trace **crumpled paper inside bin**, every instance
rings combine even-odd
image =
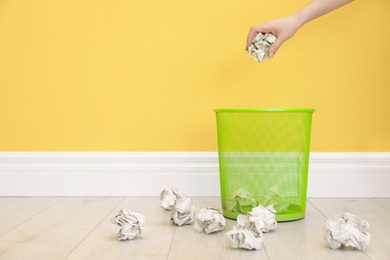
[[[269,193],[272,195],[266,196],[265,196],[259,204],[266,205],[264,206],[272,205],[276,211],[277,214],[284,213],[288,208],[290,204],[289,203],[287,199],[282,196],[279,190],[279,186],[277,185],[275,185],[270,188]]]
[[[242,188],[239,188],[239,189],[230,193],[226,196],[225,201],[224,209],[231,212],[239,212],[244,213],[248,211],[248,208],[252,208],[257,206],[257,202],[246,189]]]

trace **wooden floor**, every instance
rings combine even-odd
[[[263,249],[256,251],[231,248],[225,235],[235,224],[234,220],[228,220],[224,231],[208,235],[196,231],[193,225],[178,227],[170,223],[170,213],[161,209],[159,197],[106,197],[102,198],[76,197],[28,197],[24,198],[0,197],[0,260],[7,260],[38,260],[62,259],[73,260],[96,259],[259,259],[279,260],[284,259],[332,259],[367,259],[390,260],[390,199],[308,199],[306,218],[298,221],[279,223],[274,232],[264,234]],[[322,235],[322,229],[328,218],[335,219],[340,217],[346,211],[367,220],[370,224],[371,241],[365,252],[348,248],[330,250]],[[145,215],[147,231],[145,237],[129,241],[118,241],[110,226],[110,219],[123,207]],[[221,208],[219,197],[192,197],[192,203],[198,203],[200,208],[207,207]]]

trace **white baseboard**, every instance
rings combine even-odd
[[[182,191],[189,196],[220,196],[218,164],[218,154],[214,152],[0,152],[0,196],[158,196],[162,189],[166,188],[175,187]],[[363,153],[311,153],[309,171],[308,197],[390,197],[390,153],[367,152]]]

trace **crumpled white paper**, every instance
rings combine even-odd
[[[325,239],[328,243],[332,249],[340,248],[342,245],[347,246],[351,246],[359,249],[360,250],[364,250],[368,244],[370,239],[370,234],[367,232],[369,227],[369,223],[365,220],[360,220],[357,216],[348,213],[344,213],[342,217],[336,220],[328,220],[326,224],[323,229],[323,234]]]
[[[260,204],[268,206],[269,205],[273,205],[274,208],[278,214],[287,211],[288,208],[290,204],[289,204],[288,200],[283,197],[279,191],[279,186],[277,185],[275,185],[271,187],[269,191],[272,194],[269,196],[264,197],[262,202],[260,202]]]
[[[120,240],[129,240],[133,239],[137,236],[142,237],[144,236],[145,230],[144,224],[145,224],[145,216],[139,213],[133,212],[127,209],[122,209],[115,217],[111,219],[111,226],[113,230]]]
[[[252,209],[252,211],[247,213],[247,215],[238,215],[237,220],[237,225],[234,226],[232,230],[226,233],[227,236],[231,243],[232,247],[237,248],[241,248],[250,250],[254,249],[258,250],[262,248],[261,247],[263,240],[263,232],[268,232],[276,228],[277,223],[276,221],[275,210],[272,205],[265,207],[261,205],[257,207]]]
[[[222,231],[225,227],[226,220],[225,219],[221,211],[216,209],[210,208],[203,208],[197,213],[195,223],[195,228],[198,232],[202,232],[203,231],[207,234],[209,234],[215,232]]]
[[[173,223],[178,225],[179,226],[190,224],[194,222],[197,208],[197,205],[191,206],[191,202],[189,198],[178,198],[175,202],[173,206],[171,217],[171,219]]]
[[[248,52],[257,62],[261,62],[265,59],[263,58],[269,59],[268,52],[269,47],[273,44],[276,39],[276,38],[273,34],[269,33],[264,33],[266,34],[259,33],[253,38],[252,43],[248,48]]]
[[[251,250],[260,250],[263,240],[263,235],[256,235],[252,230],[238,229],[235,228],[227,233],[226,234],[227,236],[230,241],[233,248],[241,248]]]
[[[253,228],[254,229],[258,232],[269,232],[277,227],[277,223],[275,214],[276,212],[272,205],[265,207],[261,205],[259,205],[259,206],[252,209],[252,211],[247,213],[247,218],[249,219],[250,223],[248,228],[252,228],[251,227],[252,224]]]
[[[172,188],[170,189],[164,189],[160,194],[161,205],[164,209],[168,210],[172,210],[175,202],[178,199],[185,199],[186,197],[186,195],[182,192],[176,189],[177,188]]]
[[[247,212],[241,208],[246,207],[250,207],[252,208],[257,206],[257,201],[252,197],[248,191],[243,188],[239,188],[238,190],[232,192],[226,196],[225,200],[224,207],[227,211],[234,212],[239,212],[243,213]]]

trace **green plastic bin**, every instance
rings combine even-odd
[[[219,167],[222,209],[225,217],[236,219],[239,214],[244,214],[260,204],[264,206],[273,205],[276,210],[276,221],[288,221],[300,219],[305,216],[311,131],[312,115],[315,109],[307,108],[293,108],[255,109],[233,108],[231,109],[215,109],[217,124]]]

